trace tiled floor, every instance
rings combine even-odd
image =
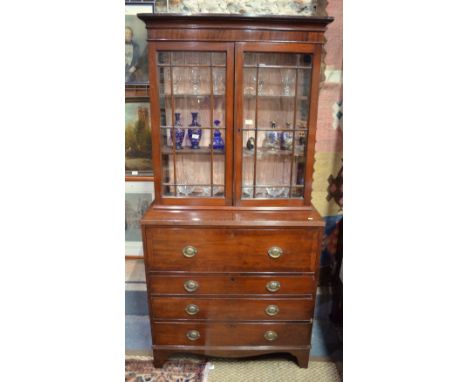
[[[151,339],[146,293],[144,281],[144,272],[141,261],[126,261],[127,265],[126,269],[125,324],[125,336],[126,350],[128,354],[151,355]],[[337,360],[342,360],[342,343],[334,326],[328,319],[331,308],[331,296],[326,289],[319,289],[315,310],[314,322],[311,341],[312,343],[311,357],[330,358]]]

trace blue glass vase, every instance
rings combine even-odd
[[[219,129],[220,122],[219,120],[215,120],[214,123],[216,127],[213,136],[213,149],[218,149],[220,150],[224,149],[224,142],[222,138],[221,133]]]
[[[182,145],[184,140],[185,132],[183,128],[182,129],[182,124],[180,118],[180,113],[175,113],[175,140],[173,136],[173,142],[175,141],[177,151],[178,150],[183,149]]]
[[[188,136],[190,140],[192,149],[198,149],[200,148],[199,144],[201,139],[202,133],[201,125],[198,121],[198,113],[196,112],[192,112],[192,122],[189,126],[188,132]]]

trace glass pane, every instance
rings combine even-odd
[[[244,95],[247,96],[255,96],[257,91],[257,71],[259,71],[255,68],[244,68],[243,77]],[[260,93],[260,88],[259,91]]]
[[[225,153],[226,137],[225,128],[226,120],[225,103],[226,81],[226,52],[217,52],[176,51],[158,55],[158,63],[164,65],[159,67],[160,76],[161,138],[161,151],[164,176],[162,186],[162,196],[183,197],[220,197],[224,196],[225,174]]]
[[[242,146],[243,148],[242,171],[242,182],[243,186],[253,186],[254,172],[254,166],[255,144],[255,131],[243,131],[243,142]]]
[[[304,196],[304,188],[302,187],[292,187],[291,190],[291,198],[303,198]]]
[[[130,172],[134,175],[152,173],[152,157],[151,150],[152,142],[151,138],[150,111],[150,105],[146,102],[140,102],[136,103],[125,103],[125,168],[126,172]]]
[[[226,121],[225,117],[225,98],[224,96],[214,97],[213,114],[213,127],[217,128],[216,127],[224,129]],[[217,122],[215,121],[219,121],[219,123]],[[208,122],[209,124],[209,119]]]
[[[258,54],[256,53],[245,53],[244,58],[244,66],[256,66],[258,62]]]
[[[171,93],[171,79],[170,70],[172,70],[168,67],[160,67],[159,70],[159,94],[162,95],[170,95]]]
[[[213,189],[213,196],[216,197],[223,197],[224,195],[224,187],[222,186],[214,186]]]
[[[213,184],[218,185],[223,185],[225,181],[225,160],[224,155],[215,155],[213,165],[214,163],[213,170]]]
[[[295,145],[294,149],[296,155],[305,155],[307,146],[307,139],[308,139],[306,131],[296,131],[295,134]]]
[[[257,154],[256,185],[261,186],[274,186],[289,187],[290,183],[291,165],[291,154],[275,153],[269,151],[259,150]]]
[[[294,160],[292,178],[292,185],[295,186],[299,185],[304,186],[305,166],[305,159],[304,155],[295,155]]]
[[[211,173],[211,168],[210,157],[204,153],[197,153],[190,149],[190,155],[182,155],[177,152],[176,159],[177,185],[205,185],[209,186],[211,183],[210,179]]]
[[[158,54],[158,64],[168,65],[169,64],[170,56],[168,52],[161,52],[159,53]]]
[[[201,65],[206,66],[210,65],[210,53],[206,52],[185,52],[185,63],[189,65]]]
[[[174,95],[185,94],[188,90],[188,81],[186,80],[188,77],[188,68],[182,67],[175,67],[172,69],[173,87],[174,85],[173,90]]]
[[[305,67],[303,66],[310,67],[312,66],[312,55],[310,54],[300,54],[299,57],[299,66]]]
[[[212,53],[212,64],[215,65],[226,65],[226,53],[222,52],[214,52],[216,53]]]
[[[297,64],[298,55],[290,53],[262,53],[258,55],[258,64],[261,66],[296,66]]]
[[[312,55],[290,53],[246,53],[244,57],[243,84],[243,135],[242,198],[265,198],[270,199],[303,198],[306,157],[307,129],[310,99],[310,85],[312,65]]]
[[[171,98],[169,97],[164,96],[160,96],[160,103],[159,101],[160,109],[160,122],[161,126],[171,126],[172,124],[172,111]]]
[[[175,197],[176,195],[176,188],[175,186],[165,185],[163,183],[162,188],[162,195],[165,196]]]
[[[225,93],[225,69],[223,68],[213,68],[212,70],[213,92],[214,95],[224,95]]]
[[[174,155],[169,152],[164,152],[161,156],[162,167],[161,172],[161,182],[164,184],[174,184],[174,163],[173,156]]]
[[[274,97],[272,98],[258,97],[258,129],[271,129],[274,125],[274,129],[290,129],[294,121],[294,98],[282,98]]]
[[[312,69],[299,69],[298,72],[298,95],[304,97],[309,97],[310,92],[311,70]]]

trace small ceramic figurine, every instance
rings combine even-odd
[[[216,127],[213,134],[213,149],[224,149],[224,142],[221,136],[221,133],[219,129],[220,122],[219,120],[215,120],[214,123]]]
[[[255,147],[255,141],[254,137],[250,137],[247,141],[246,146],[248,150],[253,150]]]
[[[199,144],[201,139],[202,133],[201,125],[198,121],[198,113],[196,112],[192,112],[192,121],[190,125],[189,126],[188,132],[188,136],[190,140],[192,149],[198,149],[200,148]]]
[[[185,132],[183,128],[182,129],[182,124],[180,118],[180,113],[175,113],[175,140],[173,136],[174,132],[172,135],[173,139],[173,143],[175,141],[177,151],[178,150],[183,149],[182,145],[184,140],[185,134]]]

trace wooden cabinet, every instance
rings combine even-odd
[[[147,27],[155,200],[142,219],[142,228],[155,364],[159,366],[173,353],[187,352],[212,356],[241,357],[287,351],[296,356],[301,367],[307,367],[310,349],[310,340],[323,221],[311,204],[313,165],[323,34],[331,18],[297,17],[254,17],[215,15],[193,16],[140,14]]]

